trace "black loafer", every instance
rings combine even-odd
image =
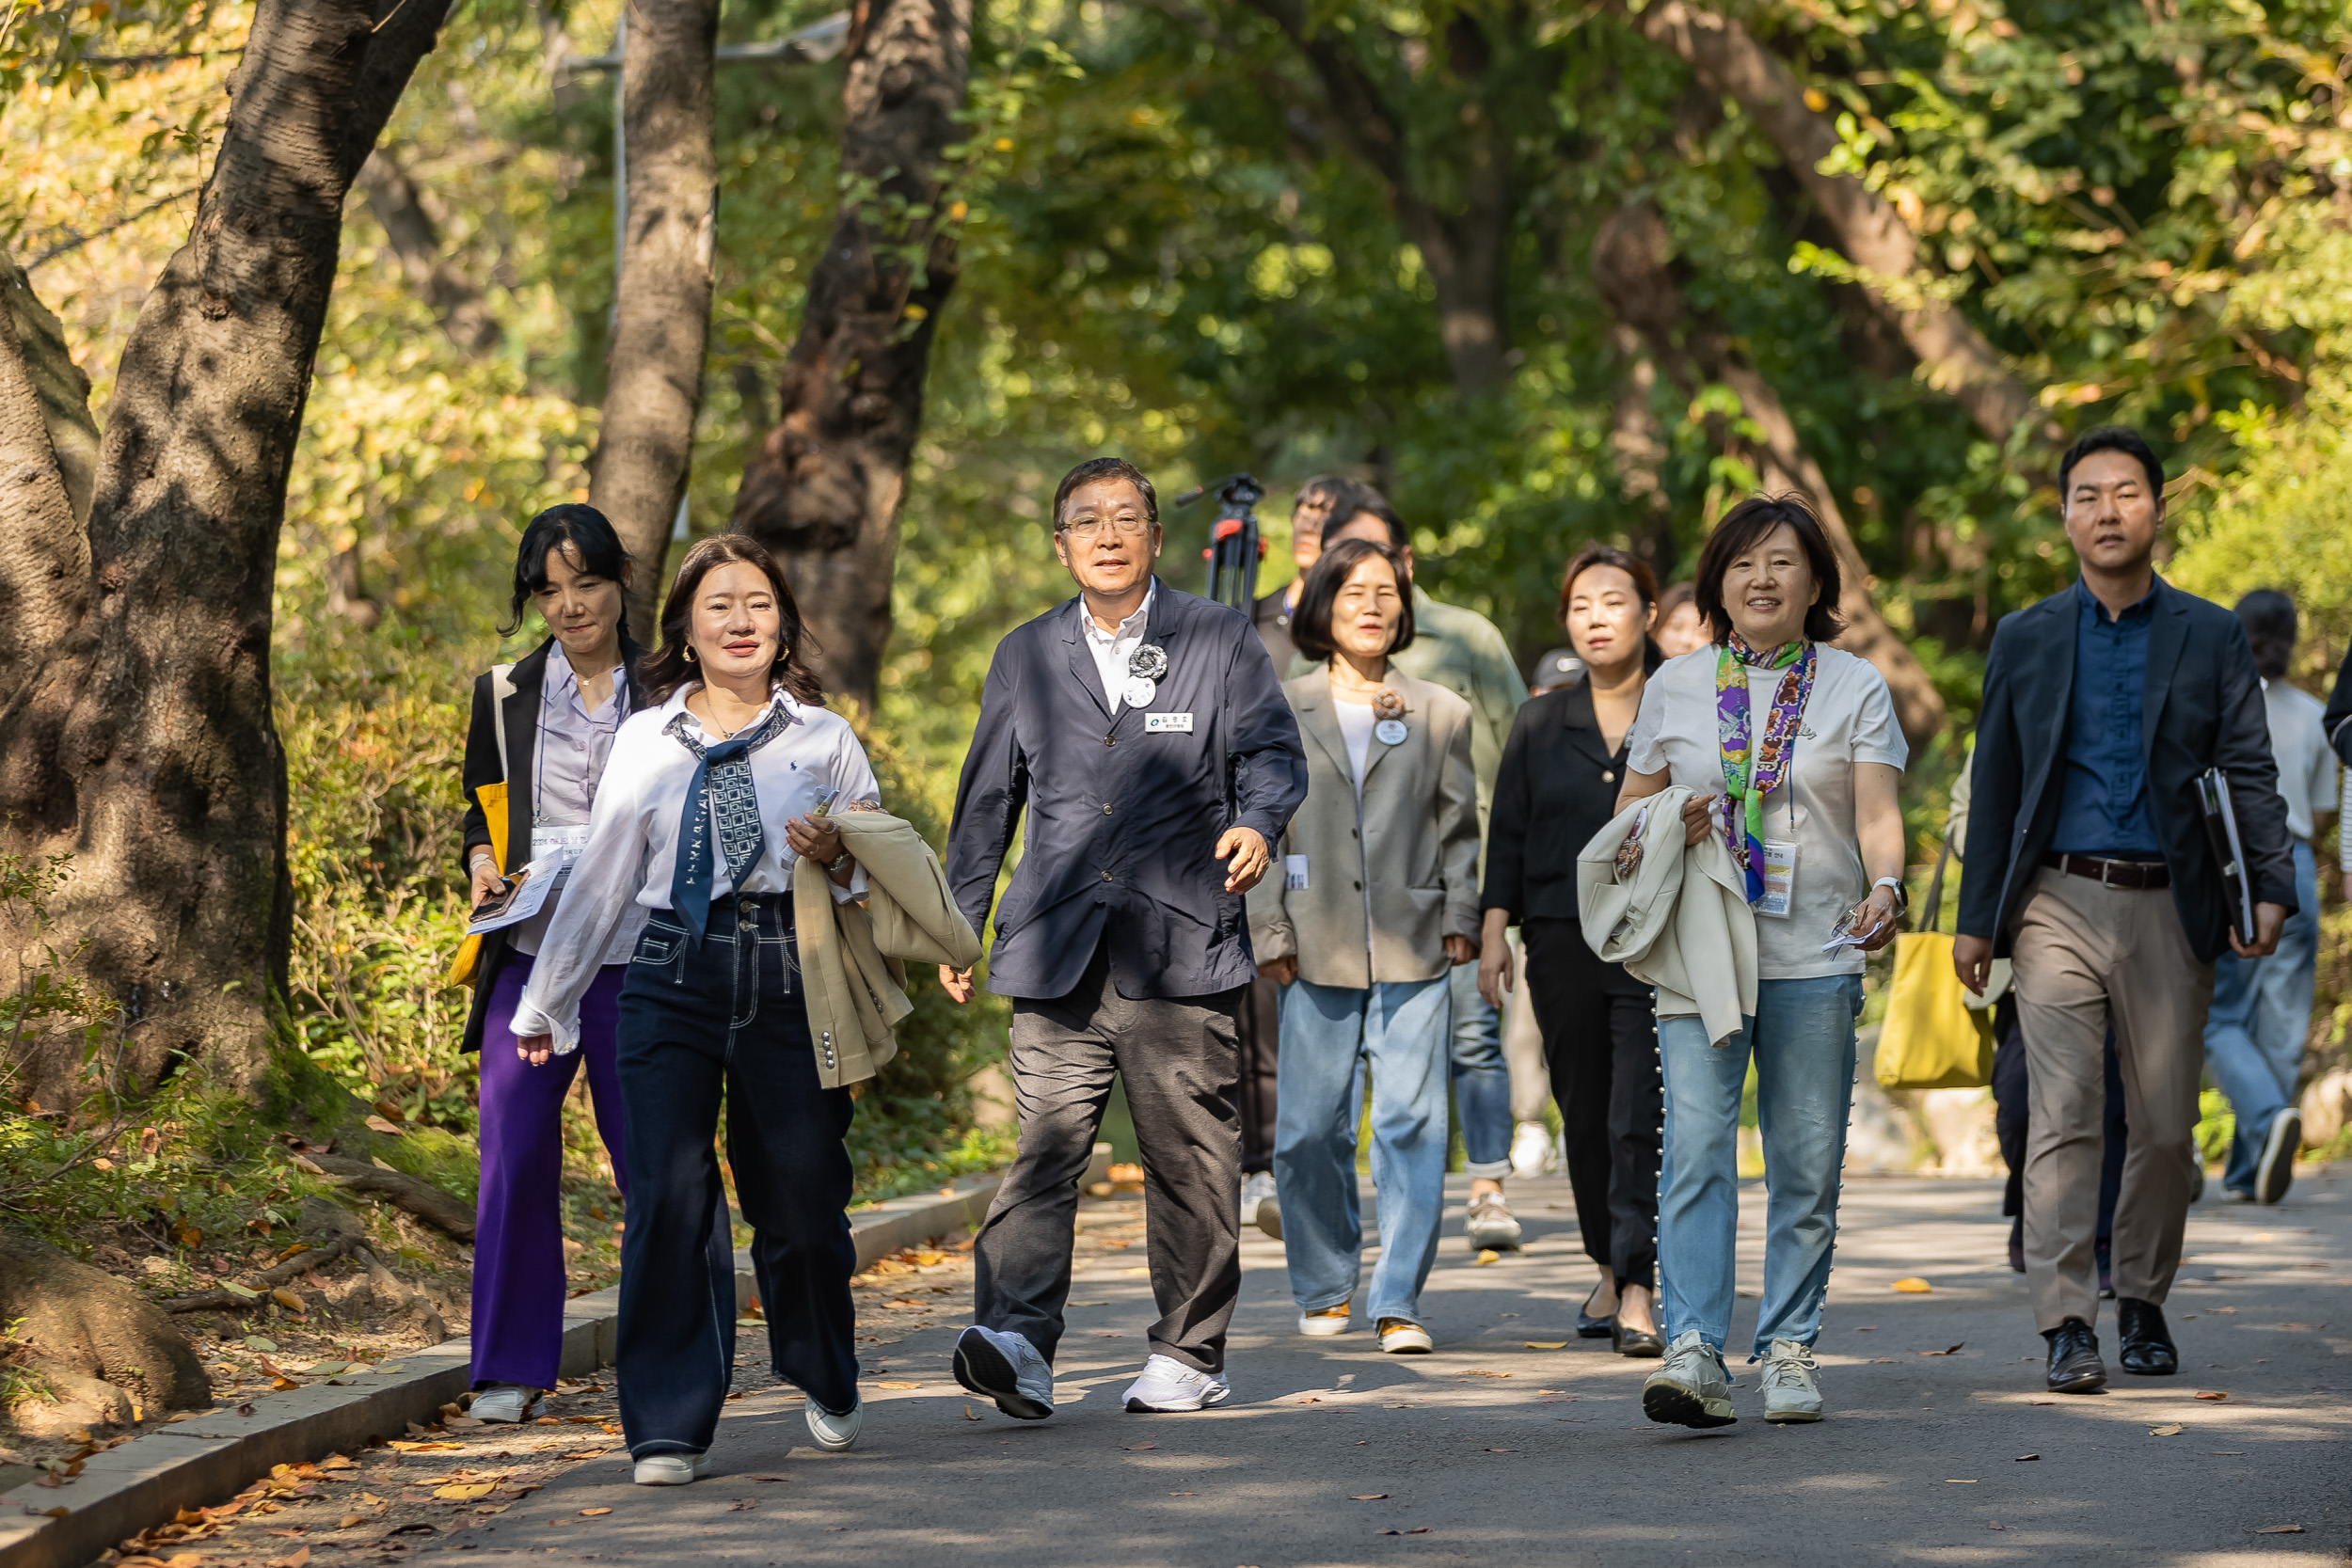
[[[2136,1298],[2119,1298],[2117,1306],[2118,1328],[2121,1344],[2119,1362],[2124,1372],[2144,1376],[2167,1376],[2178,1372],[2177,1351],[2158,1305]]]
[[[1589,1292],[1584,1305],[1580,1306],[1576,1320],[1576,1334],[1579,1338],[1610,1338],[1613,1337],[1613,1315],[1593,1317],[1584,1310],[1593,1297]]]
[[[1612,1320],[1611,1337],[1614,1353],[1631,1358],[1659,1358],[1663,1356],[1663,1342],[1657,1334],[1629,1327],[1620,1320]]]
[[[2105,1387],[2108,1376],[2099,1355],[2097,1338],[2089,1324],[2079,1318],[2069,1318],[2058,1328],[2044,1333],[2049,1344],[2049,1354],[2046,1385],[2051,1391],[2064,1393],[2091,1393]]]

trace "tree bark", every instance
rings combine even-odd
[[[1920,748],[1943,727],[1946,707],[1924,669],[1876,610],[1869,594],[1874,580],[1851,536],[1828,481],[1800,442],[1792,420],[1774,390],[1721,331],[1690,311],[1672,266],[1672,240],[1654,207],[1638,202],[1620,209],[1602,225],[1594,245],[1593,275],[1604,300],[1620,320],[1638,330],[1658,358],[1692,393],[1710,382],[1732,388],[1763,438],[1750,451],[1767,492],[1801,491],[1820,520],[1837,557],[1842,582],[1837,607],[1847,625],[1836,644],[1869,660],[1887,682],[1900,725],[1910,745]]]
[[[1406,119],[1375,82],[1348,38],[1336,28],[1316,25],[1304,0],[1248,0],[1281,30],[1308,61],[1325,93],[1324,119],[1335,138],[1386,183],[1400,230],[1421,255],[1438,297],[1440,337],[1457,391],[1471,398],[1502,386],[1511,372],[1505,281],[1516,206],[1509,136],[1493,106],[1474,96],[1491,71],[1491,44],[1478,22],[1467,12],[1456,12],[1443,29],[1448,64],[1474,92],[1453,133],[1457,136],[1459,199],[1450,210],[1436,201],[1414,176]]]
[[[96,428],[87,411],[88,382],[67,355],[58,325],[34,295],[24,276],[0,250],[0,680],[18,689],[78,620],[79,598],[70,588],[88,582],[88,541],[84,531],[95,476]]]
[[[845,52],[841,164],[850,188],[810,284],[803,316],[781,376],[778,419],[742,476],[731,526],[776,553],[811,633],[813,662],[828,690],[873,710],[890,626],[893,565],[909,465],[921,424],[928,361],[939,315],[958,277],[955,244],[936,214],[945,151],[958,137],[969,71],[971,0],[862,0],[853,9]]]
[[[1652,405],[1657,381],[1656,364],[1636,330],[1620,321],[1612,327],[1612,343],[1626,367],[1613,408],[1610,441],[1620,495],[1629,509],[1628,536],[1632,552],[1649,565],[1662,585],[1670,580],[1678,562],[1670,504],[1660,472],[1667,454],[1663,436]]]
[[[1822,173],[1820,166],[1841,143],[1828,114],[1809,108],[1792,70],[1733,18],[1677,0],[1658,0],[1633,16],[1645,36],[1680,58],[1713,90],[1736,100],[1776,149],[1836,233],[1847,260],[1867,276],[1866,292],[1874,308],[1895,325],[1918,360],[1929,385],[1955,399],[1983,432],[2005,448],[2023,431],[2026,440],[2045,449],[2063,443],[2062,431],[2042,409],[2034,390],[2010,372],[2005,360],[1959,309],[1923,293],[1917,238],[1893,205],[1858,177]]]
[[[230,87],[228,119],[191,235],[147,296],[119,369],[101,448],[86,540],[45,535],[63,568],[18,594],[9,620],[30,613],[67,629],[44,646],[0,643],[0,800],[12,850],[73,856],[41,939],[123,1003],[128,1061],[138,1083],[152,1084],[188,1059],[207,1059],[224,1085],[249,1088],[264,1076],[273,1053],[272,996],[283,982],[291,905],[285,861],[286,768],[271,719],[269,657],[275,567],[287,479],[335,270],[345,192],[418,61],[433,45],[450,0],[262,0]],[[26,509],[51,487],[38,482],[0,489],[0,536],[22,541],[60,527],[55,507]],[[77,1063],[49,1064],[28,1089],[69,1101]],[[0,959],[0,985],[13,985],[14,942]]]
[[[192,1408],[210,1402],[210,1382],[193,1350],[159,1307],[119,1279],[30,1238],[0,1231],[0,1322],[21,1324],[17,1335],[32,1345],[35,1367],[113,1383],[135,1390],[144,1404],[156,1409]]]
[[[467,354],[479,356],[493,353],[502,341],[502,328],[490,311],[481,287],[446,254],[439,226],[426,208],[418,186],[389,147],[377,149],[362,166],[358,182],[410,286],[434,315],[452,342]]]
[[[591,473],[591,501],[612,520],[634,564],[626,610],[630,630],[651,646],[670,537],[689,477],[712,300],[716,185],[714,72],[719,0],[627,0],[627,31],[623,55],[627,208],[608,386]]]

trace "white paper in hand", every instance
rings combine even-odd
[[[509,879],[506,888],[481,904],[468,927],[468,935],[477,935],[527,921],[540,912],[569,857],[561,848],[545,857],[532,862]]]

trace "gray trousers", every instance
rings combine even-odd
[[[1130,1000],[1120,995],[1099,949],[1073,991],[1050,1001],[1016,1000],[1011,1022],[1009,1068],[1018,1116],[1018,1152],[974,1243],[976,1321],[985,1327],[1024,1334],[1050,1363],[1057,1353],[1069,1291],[1078,1190],[1116,1072],[1123,1083],[1144,1164],[1148,1262],[1160,1318],[1149,1329],[1150,1349],[1201,1371],[1222,1370],[1225,1339],[1242,1279],[1237,1248],[1241,1146],[1237,1108],[1237,1015],[1248,988],[1195,998]]]
[[[2169,891],[2108,888],[2090,879],[2044,868],[2024,907],[2012,946],[2015,994],[2028,1070],[2029,1126],[2023,1184],[2025,1261],[2038,1328],[2046,1334],[2070,1317],[2097,1323],[2098,1283],[2095,1257],[2106,1111],[2105,1038],[2111,1017],[2130,1134],[2112,1226],[2112,1278],[2118,1296],[2163,1304],[2180,1262],[2191,1187],[2206,1018],[2214,983],[2214,965],[2195,958]]]

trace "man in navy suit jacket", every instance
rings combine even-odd
[[[1009,1062],[1020,1120],[1019,1150],[976,1240],[976,1323],[958,1340],[958,1379],[1017,1418],[1052,1414],[1051,1361],[1064,1324],[1077,1192],[1115,1072],[1123,1082],[1144,1163],[1151,1273],[1162,1318],[1150,1329],[1152,1357],[1125,1398],[1129,1410],[1196,1410],[1229,1398],[1223,1342],[1238,1291],[1237,1010],[1256,970],[1243,902],[1307,790],[1299,731],[1262,642],[1242,612],[1161,585],[1150,571],[1162,544],[1152,483],[1127,462],[1095,458],[1065,475],[1055,499],[1055,549],[1082,592],[1006,637],[993,662],[959,789],[946,868],[952,894],[976,929],[982,929],[1014,832],[1026,810],[1025,849],[997,912],[989,986],[1014,1000]],[[971,995],[971,974],[942,970],[942,982],[960,1002]]]
[[[2077,584],[2002,621],[1988,657],[1972,778],[1971,824],[1953,958],[1963,983],[1981,993],[1994,957],[2010,956],[2029,1077],[2030,1125],[2024,1179],[2025,1259],[2038,1326],[2050,1343],[2046,1382],[2054,1391],[2090,1392],[2106,1383],[2093,1331],[2099,1296],[2094,1247],[2103,1140],[2105,1034],[2113,1021],[2131,1135],[2113,1224],[2112,1268],[2122,1370],[2146,1376],[2174,1373],[2178,1356],[2160,1309],[2178,1266],[2193,1178],[2203,1034],[2218,953],[2268,954],[2296,902],[2294,872],[2258,673],[2241,622],[2230,610],[2165,584],[2152,567],[2163,506],[2161,466],[2137,434],[2109,427],[2085,434],[2060,462],[2062,519],[2081,566]],[[2232,927],[2222,872],[2206,837],[2196,781],[2215,767],[2227,776],[2256,908],[2253,942]]]

